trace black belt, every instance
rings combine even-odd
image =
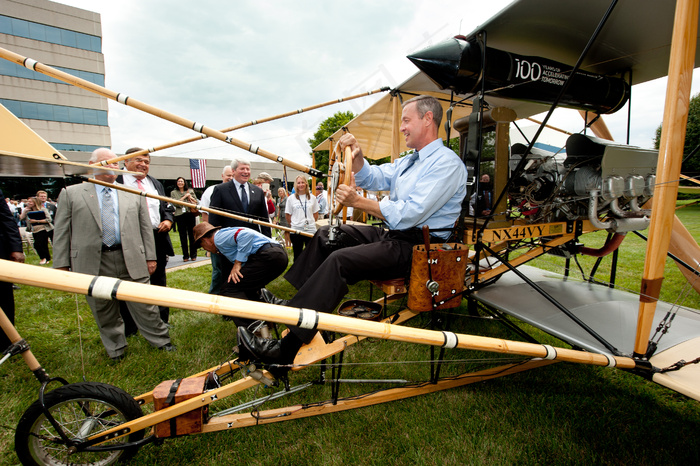
[[[274,246],[283,247],[281,244],[274,242],[268,242],[260,247],[257,252],[260,252],[266,249],[266,248]]]
[[[424,242],[422,230],[417,228],[413,228],[405,230],[390,230],[388,233],[388,237],[393,240],[398,240],[407,242],[416,245],[423,244]],[[432,234],[430,234],[430,242],[433,243],[445,242],[446,240]]]
[[[114,251],[121,250],[122,247],[121,244],[115,244],[111,246],[108,246],[104,244],[102,244],[102,250],[103,252],[108,251]]]

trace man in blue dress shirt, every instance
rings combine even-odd
[[[219,294],[225,296],[256,301],[260,301],[260,290],[284,272],[288,264],[288,256],[284,247],[264,234],[246,227],[234,227],[222,228],[218,226],[214,226],[207,222],[202,222],[194,227],[194,236],[196,245],[214,254],[221,254],[233,264],[230,274],[225,278]],[[246,319],[232,318],[237,325],[248,325],[252,322]]]
[[[429,96],[419,96],[404,102],[400,130],[404,135],[408,147],[415,152],[390,164],[372,165],[365,161],[361,148],[352,134],[345,134],[339,141],[342,149],[351,146],[353,153],[352,166],[356,185],[372,191],[390,191],[389,197],[378,201],[358,195],[354,186],[340,185],[336,191],[337,199],[346,206],[360,209],[384,221],[389,230],[362,225],[341,225],[345,247],[338,249],[328,244],[328,227],[321,228],[285,277],[299,292],[289,301],[279,299],[266,290],[262,290],[263,298],[270,303],[315,310],[321,312],[332,312],[348,291],[347,285],[368,279],[387,279],[406,276],[410,269],[413,246],[423,242],[421,228],[428,224],[434,241],[442,242],[447,240],[461,211],[461,206],[466,193],[467,171],[459,157],[437,137],[442,117],[442,108],[437,99]],[[281,340],[263,340],[239,328],[239,346],[244,348],[243,356],[270,364],[290,364],[301,346],[311,341],[316,333],[315,323],[306,328],[292,327],[290,333]]]

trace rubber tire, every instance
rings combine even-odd
[[[71,426],[77,421],[79,426],[84,422],[85,414],[76,403],[83,401],[91,401],[90,413],[103,413],[107,410],[117,411],[111,416],[109,425],[103,426],[98,430],[93,427],[90,431],[89,436],[142,416],[141,407],[128,393],[112,385],[92,382],[82,382],[62,386],[44,395],[44,403],[58,423],[62,425],[68,437],[75,436],[76,430]],[[15,435],[15,449],[19,459],[25,465],[70,464],[78,463],[108,465],[120,460],[125,460],[131,457],[138,451],[138,447],[104,452],[86,452],[67,455],[67,449],[62,445],[43,441],[34,434],[43,431],[42,435],[55,436],[55,430],[45,417],[38,399],[26,411],[20,420]],[[111,441],[117,443],[133,442],[144,438],[144,429],[124,437]]]

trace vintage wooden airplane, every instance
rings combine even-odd
[[[49,379],[25,346],[22,354],[43,385],[39,400],[28,409],[17,428],[16,450],[24,464],[52,464],[56,461],[108,464],[136,453],[139,447],[157,438],[238,428],[356,408],[442,390],[543,366],[559,361],[623,368],[700,401],[700,314],[696,311],[667,305],[658,301],[666,255],[671,244],[691,281],[699,275],[700,249],[674,217],[690,89],[690,76],[698,55],[698,1],[590,1],[584,6],[571,0],[519,0],[468,35],[456,37],[409,57],[421,70],[347,125],[369,154],[395,157],[406,150],[396,132],[401,99],[418,94],[432,94],[442,101],[452,125],[448,128],[461,136],[461,155],[469,170],[471,192],[479,189],[482,133],[495,128],[495,203],[489,215],[469,215],[465,208],[461,235],[464,245],[457,245],[446,255],[461,258],[469,244],[474,250],[469,260],[456,261],[440,276],[436,264],[430,281],[410,280],[408,308],[373,321],[251,302],[53,270],[2,261],[0,280],[95,296],[169,305],[196,311],[266,320],[289,325],[315,321],[315,328],[344,335],[328,343],[320,337],[298,353],[293,371],[329,358],[368,337],[453,349],[475,350],[523,358],[477,371],[443,378],[437,365],[428,384],[409,385],[339,400],[336,387],[331,401],[251,412],[256,401],[215,412],[215,403],[253,386],[276,384],[273,375],[251,361],[231,360],[176,382],[166,381],[150,392],[134,397],[116,387],[95,383],[68,384],[44,393]],[[575,281],[524,265],[544,253],[605,255],[617,249],[625,233],[649,228],[649,238],[640,296],[595,283]],[[571,348],[451,332],[448,328],[422,329],[401,325],[421,312],[455,306],[462,296],[536,326],[569,344]],[[598,115],[624,107],[632,85],[667,75],[669,79],[660,153],[611,142]],[[528,145],[509,147],[510,123],[561,105],[580,110],[596,137],[580,134],[569,137],[565,156],[545,153],[534,148],[534,138]],[[172,121],[283,163],[275,156],[174,115]],[[580,246],[582,236],[602,229],[610,234],[605,246],[597,250]],[[1,56],[42,72],[54,73],[47,67],[8,51],[0,51]],[[377,283],[398,295],[405,294],[405,283]],[[662,339],[649,341],[653,325],[667,325]],[[23,341],[8,321],[0,322],[13,341]],[[123,104],[138,102],[92,88]],[[15,159],[28,150],[7,150],[1,153]],[[333,149],[337,134],[316,149]],[[141,404],[154,404],[151,414],[142,415]],[[305,388],[286,386],[279,396]],[[427,294],[427,300],[410,300],[411,294]],[[342,177],[338,165],[331,178],[339,182]],[[339,154],[341,164],[348,165],[347,154]],[[415,254],[438,254],[427,248]],[[147,104],[132,105],[149,112]],[[41,150],[52,155],[52,150],[40,144]]]

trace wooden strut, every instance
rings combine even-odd
[[[404,387],[386,390],[364,396],[358,399],[340,400],[334,404],[326,403],[309,406],[297,405],[260,412],[259,416],[253,417],[250,413],[229,415],[211,418],[203,427],[201,433],[206,433],[307,417],[359,408],[431,393],[504,376],[552,364],[558,362],[553,360],[536,359],[517,364],[508,364],[456,377],[443,379],[435,383],[426,383],[411,387]],[[88,439],[97,443],[115,439],[146,428],[208,405],[213,402],[260,384],[253,377],[247,376],[242,379],[181,402],[167,408],[159,410],[119,425]],[[263,375],[270,378],[270,373],[265,371]]]
[[[2,330],[8,338],[12,344],[16,344],[22,340],[22,338],[2,308],[0,308],[0,330]],[[26,350],[21,353],[23,359],[33,373],[43,372],[43,369],[38,361],[30,350]],[[48,379],[48,375],[44,374]]]
[[[105,182],[91,178],[82,177],[85,181],[103,186],[109,187],[129,193],[149,198],[155,199],[190,208],[195,208],[210,213],[257,225],[269,227],[275,229],[283,230],[312,238],[313,234],[299,230],[296,230],[267,222],[257,220],[247,217],[234,214],[216,209],[209,208],[163,196],[147,193],[134,188],[127,187],[119,184]]]
[[[344,337],[339,338],[328,344],[324,342],[320,345],[311,344],[303,346],[299,351],[294,361],[291,370],[298,371],[341,352],[354,344],[367,338],[365,337],[348,335]],[[219,376],[223,375],[239,368],[236,359],[210,368],[190,376],[191,377],[199,377],[204,376],[211,372],[215,372]],[[403,323],[419,315],[419,313],[414,312],[409,309],[405,309],[396,314],[386,318],[381,322],[390,322],[396,324]],[[153,392],[150,391],[133,398],[138,401],[142,401],[144,404],[153,402]],[[374,302],[379,302],[383,300],[382,297]]]
[[[115,299],[168,306],[208,313],[258,319],[262,316],[268,321],[303,327],[369,337],[427,345],[483,351],[596,365],[632,369],[637,367],[636,361],[631,358],[592,353],[543,345],[441,331],[405,327],[386,323],[360,320],[355,318],[317,312],[309,309],[298,309],[171,288],[166,288],[109,278],[58,270],[0,260],[0,280],[88,295],[103,299]]]
[[[271,121],[299,114],[308,111],[335,104],[344,102],[390,90],[390,87],[383,87],[378,89],[318,104],[302,108],[297,110],[284,113],[270,117],[255,120],[226,128],[220,130],[220,132],[225,133],[231,132],[254,125]],[[175,147],[208,138],[207,134],[194,137],[141,150],[108,160],[100,162],[101,165],[106,165],[129,159],[137,156],[144,155],[170,148]]]
[[[631,358],[592,353],[531,343],[511,341],[502,339],[407,327],[383,322],[366,321],[354,318],[237,299],[172,288],[165,288],[111,278],[43,268],[0,259],[0,280],[87,295],[102,299],[115,299],[173,306],[194,311],[256,319],[264,315],[266,320],[291,325],[302,325],[306,322],[312,323],[309,327],[352,335],[340,345],[326,347],[327,352],[336,352],[359,337],[368,337],[443,347],[485,351],[537,358],[522,364],[508,365],[439,382],[435,389],[444,389],[499,376],[522,369],[562,361],[631,369],[638,367],[636,361]],[[212,403],[217,400],[259,384],[259,378],[247,377],[177,404],[130,421],[91,438],[90,442],[99,443],[143,429]],[[436,391],[426,385],[418,387],[406,387],[367,398],[365,402],[352,403],[343,401],[344,410]],[[298,418],[342,409],[325,406],[315,410],[306,410],[301,407],[291,408]],[[240,421],[223,424],[212,423],[202,432],[233,427],[237,422],[242,427],[246,422],[242,417]],[[306,356],[311,361],[325,355],[318,352]],[[403,312],[406,319],[415,313],[409,309]],[[153,394],[147,394],[140,397],[148,402]],[[266,378],[272,377],[268,372],[261,372]]]
[[[641,289],[642,295],[649,297],[640,300],[634,348],[635,355],[642,356],[646,354],[658,298],[664,273],[665,259],[670,245],[684,144],[689,106],[692,76],[695,58],[698,18],[699,0],[678,0],[675,13],[669,64],[668,81],[659,154],[658,158],[657,179],[652,202],[652,209]]]
[[[508,364],[456,377],[442,379],[435,383],[426,383],[410,387],[402,387],[384,390],[366,395],[357,399],[341,399],[334,403],[329,402],[307,406],[303,405],[297,405],[257,412],[255,418],[248,413],[216,417],[211,419],[203,426],[202,433],[206,433],[284,421],[344,411],[419,396],[513,374],[552,364],[558,362],[539,359],[535,359],[519,364]]]
[[[0,47],[0,57],[17,64],[94,93],[158,117],[240,148],[249,152],[266,158],[305,173],[319,177],[326,176],[321,172],[267,151],[253,144],[244,142],[226,135],[219,131],[207,127],[200,123],[195,122],[165,111],[130,97],[121,93],[117,93],[106,88],[51,67]]]
[[[103,174],[114,171],[114,168],[100,166],[96,164],[90,164],[70,161],[60,154],[56,154],[60,157],[56,159],[50,159],[35,155],[2,150],[0,150],[0,156],[14,157],[23,159],[32,160],[43,163],[63,166],[63,165],[88,169],[90,169],[85,171],[92,171],[96,170],[100,173]],[[134,175],[139,175],[142,173],[124,170],[123,173],[126,173]],[[65,177],[65,170],[63,170],[64,175]]]

